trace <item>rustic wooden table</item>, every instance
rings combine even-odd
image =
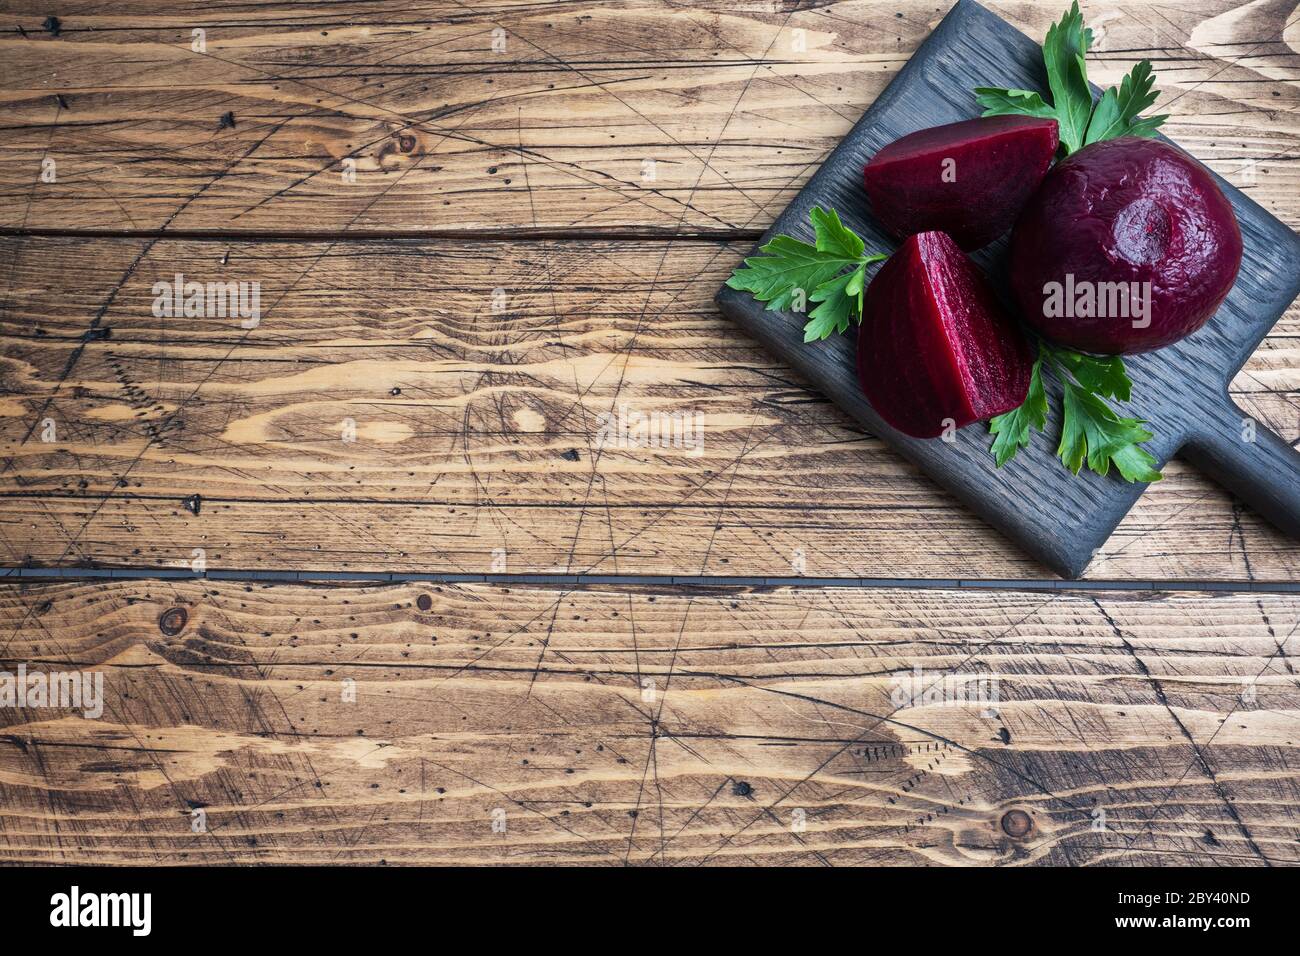
[[[120,0],[4,0],[0,7],[2,374],[0,394],[3,668],[102,672],[103,716],[34,706],[0,711],[0,860],[23,863],[846,863],[1273,864],[1300,862],[1299,548],[1180,461],[1145,496],[1076,586],[1054,580],[722,320],[710,302],[722,280],[948,9],[948,1],[548,3],[464,0],[297,4]],[[1155,62],[1171,136],[1292,226],[1300,226],[1300,36],[1294,0],[1087,3],[1100,39],[1092,77],[1112,84],[1140,57]],[[1290,441],[1300,438],[1300,307],[1292,309],[1232,385],[1235,400]],[[622,412],[701,416],[703,444],[649,448],[600,439]],[[179,282],[259,284],[255,316],[168,314],[163,302]],[[998,703],[897,705],[898,676],[915,672],[996,688]],[[1040,38],[1065,0],[990,3],[1025,32]]]

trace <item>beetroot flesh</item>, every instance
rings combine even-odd
[[[898,238],[932,230],[947,232],[964,250],[977,250],[1010,230],[1027,201],[1047,173],[1060,142],[1057,121],[1024,116],[997,116],[940,126],[910,134],[881,149],[864,168],[864,183],[876,218]]]
[[[916,438],[936,438],[951,424],[959,427],[1012,410],[1025,401],[1034,357],[1026,337],[1006,315],[981,273],[950,237],[939,231],[910,236],[874,277],[865,294],[863,320],[857,346],[858,377],[875,412],[896,429]]]
[[[1025,320],[1051,341],[1078,350],[1110,354],[1144,352],[1170,345],[1200,328],[1218,308],[1234,284],[1242,257],[1242,237],[1231,205],[1207,170],[1177,148],[1157,140],[1131,137],[1099,142],[1083,148],[1058,164],[1026,207],[1012,234],[1011,281]],[[1057,287],[1067,291],[1058,299]],[[1143,285],[1150,282],[1148,299]]]

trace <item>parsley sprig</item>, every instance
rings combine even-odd
[[[846,332],[853,321],[861,323],[867,266],[888,258],[885,254],[866,254],[864,241],[841,222],[836,211],[814,207],[809,214],[815,233],[815,244],[809,244],[785,235],[778,235],[760,249],[765,255],[748,258],[726,282],[730,288],[752,293],[756,299],[767,303],[766,309],[806,312],[808,302],[815,303],[804,329],[806,342],[827,339],[831,334]]]
[[[1049,27],[1042,49],[1047,72],[1051,101],[1046,101],[1040,93],[1032,91],[982,87],[975,90],[977,102],[984,108],[984,116],[1019,114],[1057,119],[1062,146],[1067,155],[1091,143],[1123,136],[1152,137],[1168,116],[1140,117],[1140,113],[1153,105],[1160,94],[1154,91],[1154,74],[1150,61],[1142,60],[1122,81],[1120,87],[1107,89],[1094,107],[1087,74],[1086,55],[1093,42],[1093,32],[1085,26],[1076,0],[1060,22]]]
[[[1085,464],[1093,471],[1105,477],[1112,466],[1128,482],[1153,482],[1162,478],[1154,457],[1139,445],[1153,437],[1139,419],[1118,416],[1105,399],[1130,400],[1132,384],[1120,356],[1095,356],[1058,348],[1041,341],[1026,400],[1020,407],[990,420],[990,432],[996,436],[991,451],[999,468],[1030,444],[1030,432],[1044,430],[1048,415],[1048,401],[1042,378],[1045,363],[1062,383],[1063,425],[1057,456],[1076,476]]]
[[[1130,400],[1131,384],[1121,357],[1099,357],[1057,348],[1041,341],[1026,400],[1019,408],[990,420],[990,432],[996,436],[991,451],[999,468],[1030,443],[1030,432],[1044,430],[1048,415],[1048,400],[1042,378],[1046,364],[1062,383],[1063,426],[1057,456],[1076,476],[1085,464],[1093,471],[1105,476],[1113,466],[1127,482],[1160,480],[1155,459],[1139,445],[1153,437],[1140,419],[1120,417],[1105,399]],[[1076,0],[1060,22],[1049,27],[1043,46],[1051,102],[1035,91],[981,87],[974,90],[985,116],[1018,114],[1057,119],[1063,152],[1067,155],[1092,143],[1124,136],[1152,137],[1168,116],[1139,116],[1157,101],[1151,63],[1144,59],[1115,87],[1108,88],[1094,105],[1087,74],[1086,55],[1093,42],[1093,32],[1085,26]]]

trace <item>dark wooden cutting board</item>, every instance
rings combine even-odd
[[[1176,453],[1193,462],[1292,537],[1300,537],[1300,455],[1277,435],[1250,420],[1228,397],[1227,385],[1300,291],[1300,237],[1220,177],[1218,182],[1233,203],[1242,231],[1245,251],[1240,275],[1226,302],[1202,330],[1173,347],[1126,360],[1134,386],[1129,413],[1146,419],[1156,438],[1144,445],[1162,465]],[[986,424],[979,423],[958,431],[955,442],[913,439],[885,425],[864,398],[855,376],[854,333],[806,346],[803,341],[804,315],[766,310],[748,294],[724,288],[716,299],[722,310],[867,428],[914,463],[1035,558],[1065,578],[1077,578],[1146,488],[1084,471],[1073,477],[1054,455],[1060,431],[1058,399],[1046,431],[1001,470],[994,467]],[[865,239],[868,250],[891,251],[898,246],[873,220],[862,185],[862,167],[883,145],[918,129],[974,118],[980,111],[970,91],[979,86],[1047,90],[1040,45],[972,0],[960,0],[764,236],[763,243],[778,232],[813,241],[808,215],[813,205],[836,209],[845,223]],[[1006,238],[973,256],[1004,291]]]

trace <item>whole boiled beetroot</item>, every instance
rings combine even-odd
[[[1242,237],[1233,209],[1207,170],[1177,148],[1158,140],[1130,137],[1089,144],[1057,165],[1025,208],[1012,234],[1010,279],[1025,320],[1050,340],[1073,349],[1109,354],[1145,352],[1173,344],[1200,328],[1215,313],[1235,281],[1242,257]]]
[[[1008,115],[966,121],[926,129],[907,135],[880,150],[864,168],[864,182],[875,217],[898,238],[929,231],[945,231],[966,251],[980,248],[1010,230],[1026,202],[1045,177],[1060,143],[1057,120]]]
[[[946,233],[930,232],[909,237],[872,280],[866,292],[857,350],[858,380],[875,411],[893,427],[915,438],[939,437],[948,427],[959,427],[1012,410],[1023,403],[1028,390],[1034,357],[1026,337],[1005,313],[980,271]]]

